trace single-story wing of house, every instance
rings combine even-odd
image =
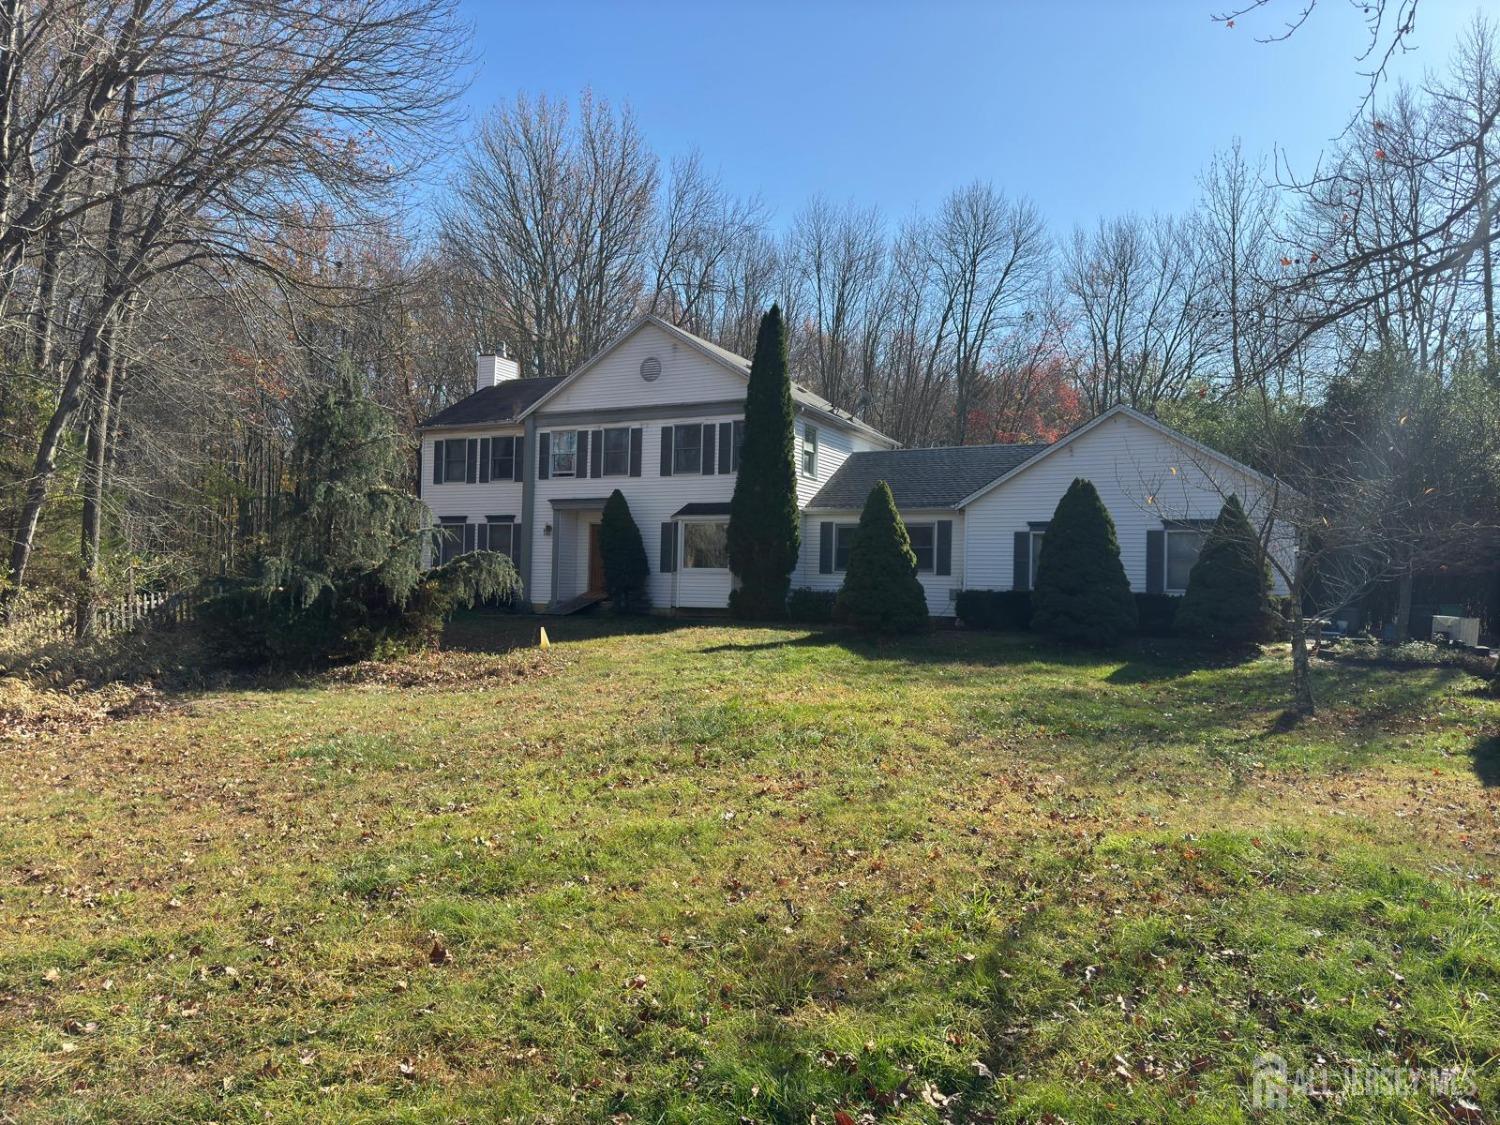
[[[561,611],[598,601],[604,585],[597,534],[604,501],[618,487],[641,530],[651,568],[649,595],[661,610],[724,609],[733,585],[726,544],[729,505],[738,468],[749,361],[654,316],[643,316],[567,377],[523,380],[513,359],[480,355],[475,392],[430,418],[422,426],[420,494],[445,533],[437,562],[469,549],[500,550],[514,559],[534,609]],[[952,616],[959,590],[1029,589],[1048,521],[1073,478],[1092,480],[1114,521],[1124,567],[1136,592],[1182,593],[1206,531],[1228,494],[1238,494],[1254,522],[1264,519],[1277,491],[1273,480],[1127,406],[1111,408],[1055,442],[905,449],[868,423],[794,383],[796,465],[803,540],[792,586],[834,591],[840,586],[858,516],[873,485],[886,481],[908,529],[932,615]],[[1277,531],[1271,549],[1289,552],[1290,537]]]

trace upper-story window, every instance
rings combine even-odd
[[[802,447],[801,471],[805,477],[816,477],[818,472],[818,429],[811,425],[805,425]]]
[[[702,427],[698,425],[680,425],[674,427],[672,433],[673,450],[672,469],[674,474],[702,472]]]
[[[447,441],[442,444],[444,469],[443,475],[445,482],[463,482],[467,479],[466,474],[467,441],[461,439]]]
[[[492,439],[490,446],[491,465],[490,470],[490,479],[498,481],[509,481],[515,479],[515,449],[516,439],[512,436],[499,436]]]
[[[574,430],[561,430],[551,432],[551,455],[550,474],[554,477],[571,477],[577,475],[577,448],[578,432]]]
[[[602,475],[607,476],[627,476],[630,471],[631,431],[629,427],[613,428],[603,430],[602,461]]]

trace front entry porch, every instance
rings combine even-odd
[[[547,607],[550,613],[572,613],[602,601],[606,598],[603,563],[599,540],[604,498],[553,499],[552,598]]]

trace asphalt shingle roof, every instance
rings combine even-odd
[[[425,420],[422,427],[477,425],[511,421],[560,382],[561,378],[506,379],[492,386],[480,390],[454,403]]]
[[[898,509],[947,508],[1013,469],[1048,446],[1044,443],[1008,444],[862,452],[851,454],[811,501],[811,508],[855,510],[862,509],[872,488],[882,479],[890,486]]]

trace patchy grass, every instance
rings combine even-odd
[[[1059,652],[1013,637],[948,632],[884,647],[799,630],[550,620],[551,653],[484,654],[529,642],[537,622],[475,615],[454,628],[449,654],[390,677],[372,670],[267,689],[209,693],[95,729],[47,731],[4,752],[0,804],[0,1107],[17,1120],[437,1120],[737,1122],[929,1121],[1250,1120],[1251,1065],[1266,1050],[1297,1066],[1462,1068],[1474,1091],[1291,1098],[1286,1120],[1479,1120],[1500,1094],[1500,927],[1494,878],[1500,863],[1500,706],[1459,669],[1319,668],[1323,714],[1298,726],[1280,722],[1285,656],[1200,671],[1167,646],[1115,656]]]

